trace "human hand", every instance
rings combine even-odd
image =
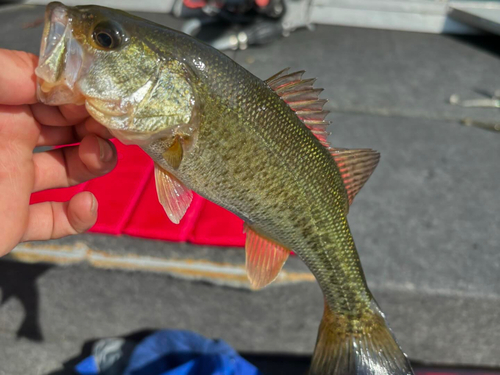
[[[0,49],[0,250],[0,256],[5,255],[20,242],[35,240],[46,240],[84,232],[94,224],[97,218],[97,201],[91,192],[83,192],[76,194],[69,202],[46,202],[29,205],[31,193],[42,190],[71,186],[105,174],[113,169],[116,164],[116,151],[113,145],[105,139],[111,138],[109,132],[89,116],[84,107],[71,105],[56,107],[51,107],[38,103],[36,99],[36,78],[34,72],[38,60],[36,56],[23,52]],[[33,152],[36,146],[51,146],[77,143],[81,144],[38,153]]]

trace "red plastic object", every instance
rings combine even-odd
[[[118,152],[118,163],[115,169],[109,174],[94,180],[89,181],[86,186],[85,190],[90,191],[95,195],[99,203],[98,220],[91,231],[100,233],[113,234],[117,235],[122,233],[136,207],[137,203],[143,194],[146,185],[153,170],[153,163],[149,157],[137,146],[125,146],[119,142],[114,141]]]
[[[82,191],[91,191],[96,197],[99,203],[98,220],[90,232],[118,235],[124,234],[139,237],[180,242],[190,242],[203,245],[230,246],[244,246],[245,238],[242,220],[226,210],[210,202],[195,194],[191,205],[181,221],[178,225],[171,223],[158,201],[154,178],[154,165],[149,156],[136,146],[126,146],[117,141],[113,140],[118,152],[118,163],[115,169],[107,175],[70,188],[48,190],[32,194],[31,203],[33,204],[45,201],[67,201],[75,194]]]

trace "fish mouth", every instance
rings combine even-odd
[[[82,47],[78,41],[73,37],[72,28],[73,19],[70,13],[70,9],[58,2],[53,2],[47,6],[45,14],[45,24],[42,38],[39,63],[35,71],[37,78],[37,98],[43,103],[51,105],[72,104],[84,104],[84,97],[79,93],[76,87],[76,83],[82,73],[84,55]]]

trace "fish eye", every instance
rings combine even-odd
[[[109,50],[115,49],[119,47],[122,43],[123,39],[123,33],[121,29],[117,24],[110,22],[105,21],[98,24],[94,29],[92,35],[94,41],[98,47]]]

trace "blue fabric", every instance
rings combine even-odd
[[[90,356],[85,359],[81,362],[75,367],[75,371],[79,374],[84,375],[94,375],[99,374],[99,369],[96,362],[94,357]]]
[[[147,337],[136,346],[127,362],[123,375],[262,375],[255,367],[238,355],[238,353],[222,340],[211,340],[192,332],[187,331],[163,330],[154,333]],[[94,359],[97,354],[79,363],[75,368],[79,375],[105,375],[107,371],[100,371],[99,366]]]

